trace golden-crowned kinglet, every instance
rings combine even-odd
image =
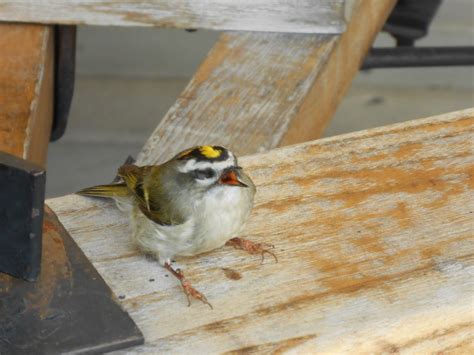
[[[252,209],[256,188],[249,176],[239,167],[236,156],[228,149],[218,146],[199,146],[184,151],[161,165],[149,166],[123,165],[118,172],[121,182],[91,187],[79,191],[78,195],[114,198],[121,210],[127,212],[131,217],[133,239],[143,251],[156,257],[162,265],[180,280],[189,303],[189,296],[196,298],[212,307],[204,295],[192,287],[179,269],[174,269],[171,265],[171,260],[177,256],[192,256],[215,249],[227,244],[254,254],[270,254],[276,258],[268,249],[273,246],[263,243],[255,243],[239,238],[233,238],[242,228]]]

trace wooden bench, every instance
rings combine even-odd
[[[201,143],[226,145],[240,155],[252,154],[241,159],[258,186],[257,205],[244,233],[257,240],[275,244],[279,263],[268,260],[262,265],[259,259],[225,247],[200,257],[178,260],[198,289],[203,289],[215,308],[212,312],[198,302],[188,308],[177,283],[155,262],[142,256],[131,243],[126,220],[110,203],[70,195],[46,201],[143,331],[146,343],[136,352],[290,352],[390,352],[409,351],[417,353],[444,351],[472,352],[472,230],[473,214],[472,146],[474,114],[472,109],[411,122],[277,149],[272,148],[319,138],[396,1],[358,0],[351,2],[351,16],[344,35],[224,32],[189,84],[155,130],[138,157],[139,163],[155,163],[165,160],[182,148]],[[9,1],[1,7],[0,20],[39,21],[45,23],[81,23],[76,11],[63,11],[58,18],[42,1]],[[167,25],[157,12],[145,18],[140,7],[126,14],[95,7],[88,7],[118,25]],[[225,22],[213,27],[211,22],[172,22],[177,27],[230,28]],[[96,16],[87,23],[107,24],[103,17]],[[56,1],[60,9],[70,9],[68,1]],[[40,33],[50,32],[50,26],[35,26]],[[35,11],[24,11],[26,5],[36,7]],[[8,139],[0,141],[2,150]],[[33,98],[23,104],[27,108]]]

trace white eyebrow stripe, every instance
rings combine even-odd
[[[198,170],[202,170],[206,169],[211,168],[214,170],[223,170],[230,167],[234,165],[233,158],[232,160],[228,160],[217,162],[209,162],[205,161],[197,162],[196,160],[192,159],[187,161],[185,165],[178,167],[178,170],[183,173],[188,173],[189,171]]]
[[[217,182],[217,178],[208,178],[204,179],[197,179],[195,180],[199,185],[208,186],[212,185]]]

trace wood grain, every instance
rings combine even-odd
[[[433,353],[438,352],[473,353],[473,332],[474,244],[472,240],[474,216],[474,108],[458,112],[296,145],[242,158],[240,162],[257,184],[256,206],[243,234],[256,241],[274,243],[279,261],[278,265],[270,258],[260,265],[260,258],[226,247],[197,257],[178,260],[178,264],[213,304],[214,311],[196,301],[189,309],[178,284],[154,261],[140,255],[131,243],[126,219],[111,203],[72,195],[47,201],[62,222],[116,294],[123,296],[122,302],[145,335],[146,344],[133,350],[137,353],[173,352],[178,353],[212,352],[249,353],[273,352],[324,353]]]
[[[305,35],[262,33],[224,33],[213,48],[187,87],[159,124],[147,143],[138,159],[142,163],[159,162],[176,151],[198,144],[216,144],[226,146],[241,155],[264,151],[279,146],[316,138],[321,134],[334,113],[338,103],[358,70],[359,65],[391,9],[395,1],[357,0],[354,5],[348,30],[342,37],[325,35]]]
[[[51,26],[33,25],[0,24],[0,150],[31,161],[43,166],[46,162],[47,149],[51,130],[53,110],[53,72],[54,60],[53,31]]]
[[[187,28],[201,28],[217,30],[233,30],[279,32],[316,33],[341,33],[344,28],[344,0],[302,0],[296,1],[274,0],[142,0],[138,1],[126,0],[105,1],[101,0],[16,0],[12,1],[2,0],[0,4],[0,21],[11,21],[58,24],[94,25],[117,26],[145,26]]]
[[[142,162],[153,162],[162,161],[173,152],[199,144],[213,144],[226,146],[241,155],[270,149],[278,145],[280,138],[286,130],[297,108],[306,96],[310,87],[327,61],[329,55],[335,44],[336,37],[327,35],[301,35],[247,32],[249,33],[223,33],[220,38],[183,92],[159,124],[146,144],[138,160]]]

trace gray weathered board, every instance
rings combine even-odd
[[[200,28],[216,30],[232,30],[257,31],[307,33],[341,33],[344,29],[344,0],[189,0],[117,0],[113,1],[97,0],[0,0],[0,21],[29,22],[55,24],[100,25],[125,26],[143,26],[185,28]]]

